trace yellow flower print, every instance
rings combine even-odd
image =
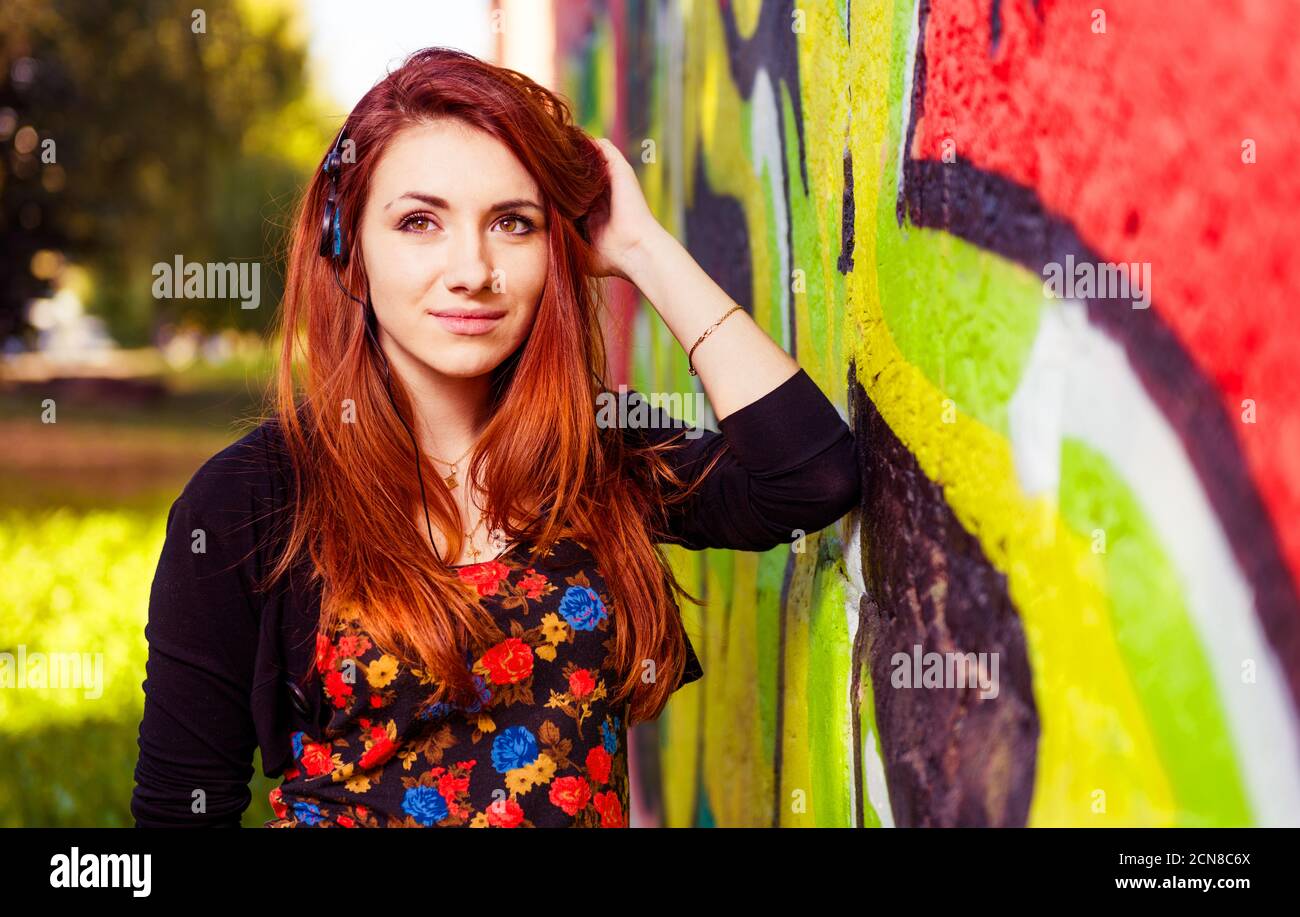
[[[569,627],[558,614],[553,612],[545,615],[542,620],[541,625],[543,636],[551,645],[555,646],[569,639]]]
[[[371,782],[368,774],[363,773],[350,780],[346,783],[346,787],[350,792],[359,793],[367,793],[371,788]]]
[[[512,796],[527,793],[533,786],[540,785],[550,782],[556,771],[556,762],[544,752],[539,754],[535,761],[523,767],[506,772],[505,777],[506,785]]]
[[[531,764],[527,766],[534,771],[536,775],[536,783],[541,784],[548,783],[553,778],[556,771],[556,763],[549,755],[544,752],[539,754],[538,758]]]
[[[529,767],[525,767],[507,771],[505,775],[505,783],[507,788],[512,796],[526,793],[534,786],[533,773]]]
[[[366,667],[366,678],[371,687],[379,689],[388,685],[397,676],[398,664],[396,657],[385,654]]]

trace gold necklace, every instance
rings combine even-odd
[[[462,460],[474,449],[477,444],[477,440],[454,462],[449,462],[430,455],[430,458],[451,468],[451,472],[442,479],[449,490],[457,487],[459,483],[456,475],[458,468],[458,464]]]
[[[474,527],[470,530],[464,533],[470,548],[469,552],[472,559],[471,563],[478,563],[479,554],[483,554],[482,550],[474,547],[473,536],[483,524],[486,517],[481,511],[480,516]],[[500,552],[504,547],[504,533],[499,529],[494,529],[489,535],[489,543]]]
[[[478,563],[478,558],[482,551],[474,546],[473,540],[473,536],[482,524],[483,520],[481,515],[477,524],[468,532],[465,533],[466,538],[469,545],[469,552],[472,559],[471,563]]]

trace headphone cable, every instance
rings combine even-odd
[[[385,387],[390,404],[395,414],[411,440],[427,530],[431,544],[436,554],[437,550],[432,531],[427,502],[427,496],[423,480],[418,445],[411,429],[407,424],[397,407],[392,393],[390,380],[391,374],[387,356],[379,345],[370,326],[369,317],[373,309],[372,305],[357,298],[344,287],[339,276],[337,265],[332,265],[332,276],[340,291],[363,308],[363,322],[366,332],[383,362]]]

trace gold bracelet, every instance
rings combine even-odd
[[[710,326],[695,342],[688,353],[688,366],[690,375],[694,376],[698,374],[693,365],[692,358],[695,350],[705,338],[709,336],[716,327],[732,313],[743,307],[736,305]]]

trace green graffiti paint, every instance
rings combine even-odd
[[[1076,439],[1065,439],[1061,451],[1060,510],[1068,525],[1089,541],[1098,529],[1105,535],[1104,563],[1115,637],[1141,703],[1178,804],[1178,825],[1197,827],[1253,825],[1225,713],[1221,706],[1205,652],[1190,620],[1178,576],[1132,492],[1102,455]]]
[[[849,693],[850,671],[844,662],[852,657],[846,606],[845,578],[842,561],[832,560],[842,552],[838,538],[823,536],[818,543],[819,560],[814,577],[806,638],[809,658],[805,694],[808,709],[812,799],[810,808],[818,826],[852,827],[854,823],[850,795],[843,791],[852,779],[852,743],[847,733],[850,725]]]
[[[998,432],[1007,434],[1006,406],[1014,393],[1036,335],[1043,297],[1041,280],[1023,268],[944,233],[907,225],[900,227],[897,219],[898,161],[904,124],[903,97],[912,10],[908,2],[895,5],[886,161],[877,211],[880,304],[890,332],[905,359],[923,372],[927,379],[954,401],[958,410]],[[861,169],[855,171],[865,179],[872,171]]]

